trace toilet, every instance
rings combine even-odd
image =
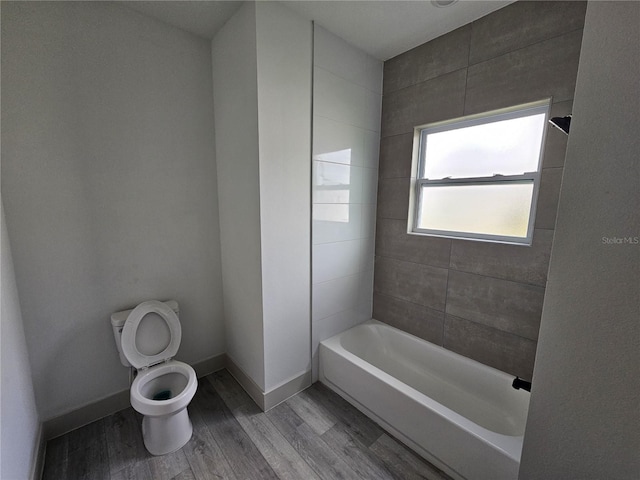
[[[181,339],[181,327],[178,317],[179,309],[176,301],[162,302],[153,300],[140,303],[135,309],[118,312],[111,315],[111,322],[121,362],[124,366],[136,368],[137,374],[131,385],[130,398],[132,407],[143,416],[142,429],[144,445],[152,455],[162,455],[173,452],[183,447],[192,436],[192,425],[188,415],[187,407],[194,396],[197,388],[197,380],[195,372],[190,365],[172,359],[178,351]]]

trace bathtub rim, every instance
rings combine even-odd
[[[321,372],[319,378],[321,383],[344,399],[352,405],[358,410],[374,421],[388,433],[442,471],[454,479],[466,480],[466,478],[447,464],[404,434],[400,431],[360,402],[325,377]]]
[[[394,334],[399,334],[421,342],[427,343],[429,348],[435,348],[450,357],[471,364],[477,364],[508,379],[513,377],[506,373],[461,355],[389,325],[374,319],[370,319],[349,329],[321,342],[321,345],[337,353],[366,372],[375,376],[415,402],[423,404],[437,415],[449,421],[484,443],[516,462],[520,463],[524,434],[512,436],[492,431],[472,421],[414,388],[347,350],[341,344],[340,337],[346,332],[371,325],[392,330]],[[342,390],[321,374],[325,382],[359,404],[353,397]],[[380,421],[379,415],[373,414]],[[420,448],[421,454],[425,450]],[[408,437],[401,435],[405,440]],[[363,406],[369,413],[371,411]],[[415,446],[415,442],[410,442]],[[395,428],[391,427],[396,432]]]

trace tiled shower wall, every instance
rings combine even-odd
[[[313,138],[313,158],[312,295],[312,352],[314,381],[317,377],[317,348],[319,342],[370,318],[372,309],[375,220],[377,173],[379,150],[383,63],[356,49],[316,24],[314,31]]]
[[[413,127],[420,125],[552,97],[551,117],[571,114],[586,6],[584,2],[532,2],[520,1],[385,62],[377,214],[374,302],[373,317],[451,350],[506,372],[529,379],[532,375],[567,139],[559,130],[549,128],[544,149],[543,166],[532,247],[411,235],[406,234],[411,170]]]

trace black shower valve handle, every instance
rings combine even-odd
[[[518,390],[521,389],[525,390],[529,392],[531,391],[531,382],[526,381],[517,377],[513,380],[512,387]]]

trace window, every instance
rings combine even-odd
[[[549,100],[415,128],[414,139],[414,175],[411,194],[410,233],[459,238],[531,245],[536,203],[540,180],[541,156],[549,109]]]

